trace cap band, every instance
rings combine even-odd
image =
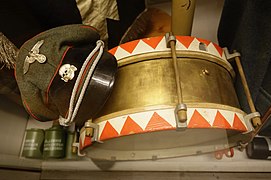
[[[63,126],[69,126],[73,121],[79,109],[81,103],[83,99],[84,95],[89,83],[95,69],[103,53],[104,44],[103,41],[99,40],[96,42],[96,46],[94,49],[88,56],[84,62],[82,66],[73,88],[73,89],[69,105],[68,116],[67,118],[63,118],[61,115],[59,118],[59,123]],[[87,68],[89,62],[92,58],[96,52],[98,52],[99,50],[99,52],[92,64],[85,80],[83,83],[83,86],[80,92],[80,94],[77,100],[76,99],[76,93],[80,85],[80,81],[83,76],[83,74]]]

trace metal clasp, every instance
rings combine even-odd
[[[235,58],[235,57],[239,57],[242,55],[238,52],[229,53],[229,51],[227,47],[224,47],[223,49],[227,60],[229,61]]]
[[[91,137],[91,143],[94,142],[103,143],[103,142],[99,140],[98,135],[99,137],[99,125],[96,124],[91,121],[93,120],[88,120],[90,121],[85,122],[85,134],[83,135]],[[77,155],[81,157],[84,156],[86,156],[86,153],[81,153],[80,149],[80,145],[79,142],[75,142],[77,143],[73,143],[73,147],[77,147],[78,151],[77,150]]]
[[[77,155],[80,157],[86,156],[86,153],[81,153],[80,150],[80,146],[79,142],[75,142],[77,143],[73,143],[72,146],[72,147],[76,147],[77,149]]]
[[[102,143],[104,142],[100,141],[98,135],[99,137],[99,125],[98,125],[94,123],[90,120],[86,122],[85,123],[85,127],[86,131],[90,131],[85,133],[87,133],[92,137],[92,139],[91,137],[92,142],[97,142]]]
[[[179,130],[185,130],[187,127],[187,108],[186,104],[181,103],[183,104],[178,104],[175,109],[174,111],[176,123],[176,128],[177,132]]]
[[[245,123],[247,127],[248,131],[246,132],[245,133],[245,134],[255,131],[255,129],[252,122],[252,119],[256,117],[260,117],[260,113],[258,112],[255,112],[248,114],[245,116],[244,117]]]
[[[176,37],[170,32],[165,34],[166,44],[167,48],[171,48],[170,42],[173,41],[175,45],[176,43]]]

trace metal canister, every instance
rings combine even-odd
[[[40,129],[28,129],[27,131],[26,129],[26,134],[24,143],[22,155],[23,157],[32,158],[42,158],[43,154],[43,150],[44,136],[44,130]]]
[[[66,132],[62,126],[57,125],[45,130],[45,136],[43,152],[43,156],[45,159],[52,158],[63,158],[65,155],[66,134]]]
[[[77,136],[77,132],[73,132],[69,131],[67,132],[66,145],[66,153],[65,158],[68,159],[76,159],[77,157],[77,147],[74,147],[73,144],[74,143],[76,142]]]
[[[246,153],[249,158],[254,159],[268,159],[269,156],[271,156],[271,141],[269,137],[264,137],[258,136],[260,137],[256,137],[247,145],[246,149]]]

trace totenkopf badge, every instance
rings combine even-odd
[[[61,78],[64,82],[68,82],[68,81],[73,79],[75,75],[75,71],[77,71],[77,68],[73,65],[67,64],[65,64],[61,66],[59,70],[59,74],[61,77]]]
[[[33,47],[26,57],[24,63],[23,69],[23,73],[26,74],[28,72],[30,64],[35,63],[33,62],[38,61],[40,63],[45,63],[46,61],[46,56],[42,54],[39,53],[40,49],[40,48],[44,42],[44,40],[41,40],[37,42]]]

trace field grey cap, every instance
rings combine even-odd
[[[74,25],[67,25],[51,29],[35,36],[23,44],[19,52],[15,72],[16,78],[20,91],[23,104],[28,113],[36,119],[42,121],[47,121],[61,119],[68,125],[69,118],[73,120],[77,125],[82,126],[85,121],[95,116],[100,110],[105,103],[109,96],[114,82],[114,77],[117,70],[117,63],[115,57],[103,49],[103,44],[97,31],[92,27],[79,24]]]

